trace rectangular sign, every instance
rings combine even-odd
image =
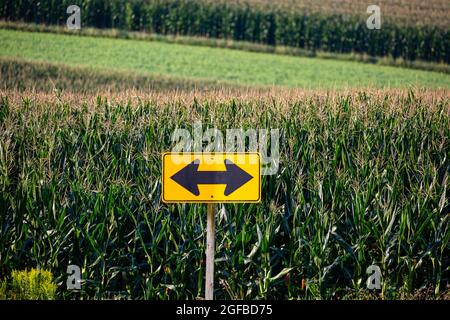
[[[200,203],[222,203],[227,202],[246,203],[244,202],[255,203],[260,202],[261,198],[261,163],[259,153],[164,153],[163,160],[162,201],[168,203],[183,203],[187,202]]]

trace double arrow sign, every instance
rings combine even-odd
[[[198,186],[200,184],[222,184],[226,185],[224,193],[224,196],[228,196],[252,179],[254,178],[231,161],[226,158],[225,163],[226,171],[199,171],[200,160],[196,159],[190,164],[182,169],[171,177],[171,179],[178,183],[194,195],[199,197],[200,193]]]
[[[163,155],[163,201],[168,203],[179,202],[260,202],[260,158],[258,153],[236,153],[232,154],[222,153],[185,153],[180,155],[179,153],[167,153]]]

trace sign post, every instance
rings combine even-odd
[[[208,203],[207,206],[207,226],[206,249],[206,271],[205,294],[205,300],[213,300],[214,286],[214,264],[215,242],[215,204]]]
[[[162,200],[166,203],[207,203],[206,257],[205,300],[213,300],[214,292],[214,264],[215,242],[215,203],[258,203],[261,199],[261,161],[258,153],[164,153],[163,157]]]

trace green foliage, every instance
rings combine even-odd
[[[282,135],[280,142],[280,169],[276,175],[263,177],[261,204],[228,204],[220,207],[217,215],[216,280],[216,298],[271,299],[296,298],[332,298],[364,290],[366,268],[372,264],[380,265],[383,282],[382,296],[389,297],[399,289],[409,292],[430,285],[437,295],[449,281],[449,156],[450,134],[449,101],[447,96],[432,96],[412,90],[408,95],[389,93],[374,94],[362,91],[348,94],[286,98],[284,104],[279,100],[197,99],[188,103],[171,96],[164,102],[157,100],[109,101],[99,96],[96,101],[75,99],[70,103],[59,97],[51,101],[26,96],[8,100],[9,112],[0,127],[0,208],[5,214],[0,214],[0,263],[3,275],[20,266],[45,265],[59,275],[55,283],[63,283],[67,264],[78,264],[82,269],[84,282],[81,297],[106,298],[113,296],[154,299],[192,299],[204,294],[205,206],[192,204],[166,205],[161,202],[161,153],[172,148],[171,135],[176,127],[191,129],[195,120],[224,131],[228,128],[280,128]],[[66,299],[75,293],[63,292]]]
[[[7,282],[8,281],[4,280],[0,282],[0,300],[6,300],[8,297],[7,286]]]
[[[53,281],[53,276],[50,271],[42,270],[32,269],[29,271],[26,270],[22,271],[13,270],[11,274],[11,279],[10,284],[5,280],[1,283],[0,290],[0,299],[27,300],[51,300],[55,299],[57,286]]]
[[[389,56],[406,60],[421,60],[450,63],[450,31],[442,27],[422,25],[401,25],[390,19],[384,19],[381,30],[369,30],[366,26],[366,18],[359,16],[345,16],[337,14],[306,13],[276,7],[240,5],[222,1],[164,0],[101,0],[99,1],[76,1],[81,8],[83,25],[101,28],[117,28],[131,30],[145,30],[163,34],[194,35],[247,41],[251,42],[298,47],[314,51],[319,50],[340,53],[364,53],[374,56]],[[51,24],[64,24],[67,18],[65,9],[74,2],[71,0],[38,2],[30,0],[0,0],[0,17],[9,20]]]

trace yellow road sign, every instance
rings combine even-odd
[[[179,203],[190,202],[199,203],[248,202],[260,202],[261,198],[261,163],[259,153],[165,153],[163,156],[163,169],[162,198],[165,203]]]

